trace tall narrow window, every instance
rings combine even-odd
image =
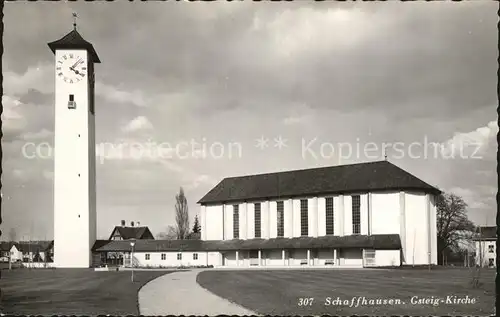
[[[302,199],[300,202],[301,210],[300,208],[301,214],[301,236],[308,236],[308,200],[306,199]]]
[[[326,205],[326,220],[325,218],[326,226],[326,235],[333,235],[334,233],[334,206],[333,201],[334,201],[333,197],[327,197],[325,201]]]
[[[239,205],[233,205],[233,238],[235,239],[239,239]]]
[[[255,209],[254,207],[255,215],[254,213],[255,229],[255,238],[260,238],[261,236],[261,203],[255,203],[254,205]]]
[[[354,195],[356,196],[352,196],[352,233],[355,234],[360,234],[361,229],[360,208],[360,196],[358,195]]]
[[[278,201],[277,204],[277,237],[284,237],[284,202],[282,201]]]

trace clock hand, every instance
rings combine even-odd
[[[77,66],[82,60],[80,57],[76,62],[76,63],[71,66],[70,68],[73,68]]]
[[[70,67],[70,71],[71,69],[74,73],[75,71],[75,74],[79,75],[81,73],[73,67]]]

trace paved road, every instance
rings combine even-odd
[[[256,313],[239,306],[213,294],[199,285],[196,281],[196,277],[202,270],[193,270],[189,271],[184,271],[168,274],[155,279],[143,286],[138,295],[140,314],[148,316],[155,315],[206,315],[210,316],[223,315],[257,315]]]

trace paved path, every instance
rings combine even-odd
[[[227,300],[217,296],[200,286],[196,281],[196,277],[202,270],[192,270],[172,273],[164,275],[153,280],[142,287],[138,295],[140,315],[144,315],[148,316],[155,315],[206,315],[210,316],[223,315],[257,315],[256,313],[246,309]]]

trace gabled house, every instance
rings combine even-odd
[[[497,237],[496,230],[497,230],[496,226],[489,226],[485,227],[478,227],[476,237],[474,238],[475,244],[475,257],[477,266],[486,267],[496,267],[496,243]]]
[[[14,261],[21,258],[22,257],[19,250],[17,246],[17,243],[12,241],[4,241],[0,242],[0,262],[8,262],[9,260]]]
[[[123,252],[99,252],[98,249],[112,241],[135,240],[154,240],[154,237],[150,230],[147,226],[140,226],[138,222],[136,226],[134,222],[131,222],[129,226],[126,226],[123,219],[120,226],[115,226],[110,235],[109,240],[96,240],[92,248],[92,266],[96,267],[107,264],[108,265],[123,265]],[[126,243],[130,247],[131,249],[130,243]]]
[[[147,226],[135,226],[133,222],[131,222],[130,226],[125,226],[123,221],[121,226],[115,226],[110,236],[109,240],[129,240],[134,239],[138,240],[143,239],[155,239],[151,232]]]

